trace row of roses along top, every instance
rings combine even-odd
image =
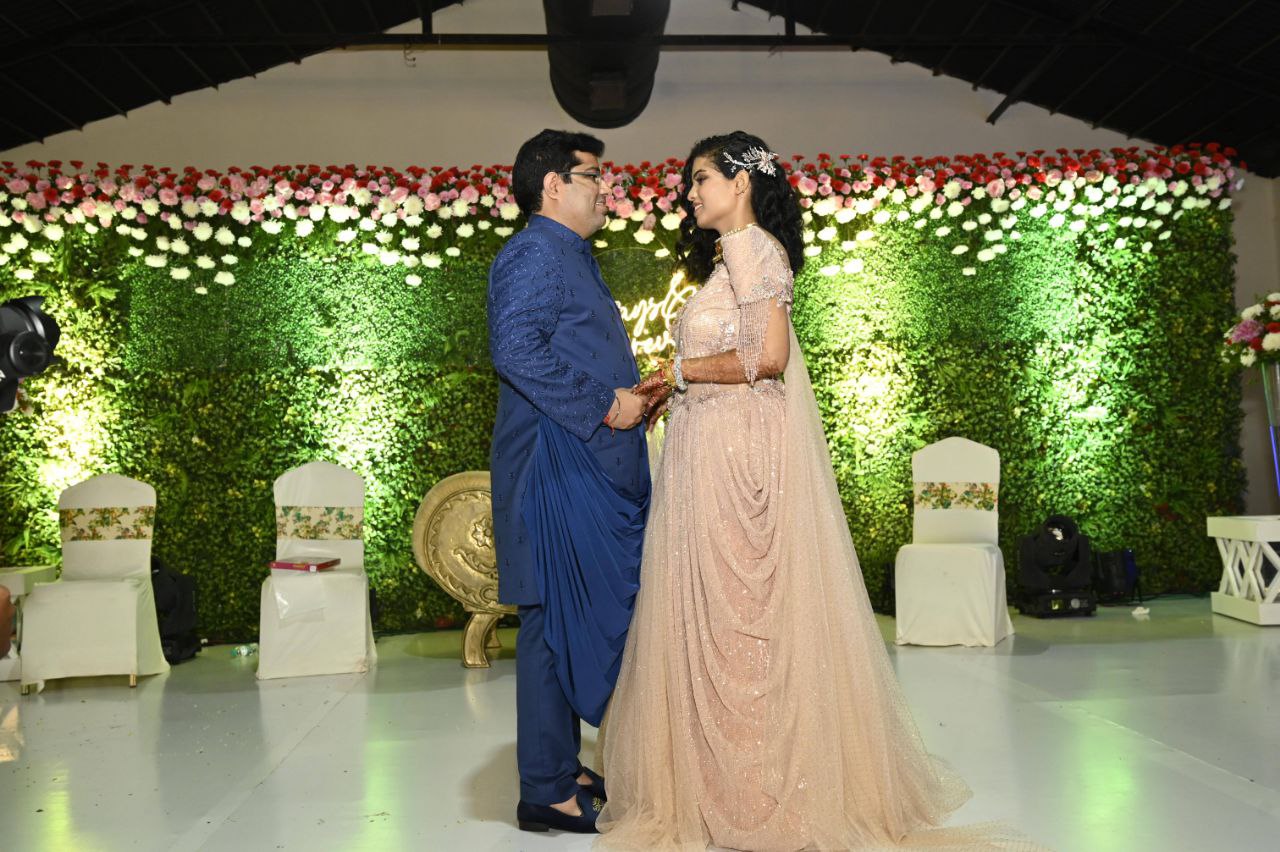
[[[338,223],[366,217],[376,222],[391,216],[412,226],[425,213],[435,212],[440,218],[475,217],[512,221],[520,217],[511,194],[511,168],[502,166],[407,168],[306,165],[213,169],[98,164],[88,169],[82,161],[0,163],[0,208],[14,224],[33,216],[45,223],[123,220],[143,225],[153,218],[181,217],[184,228],[193,230],[201,219],[229,218],[243,225],[280,219],[329,219]],[[884,205],[918,199],[939,206],[983,199],[1036,200],[1058,185],[1095,185],[1112,194],[1141,185],[1160,195],[1186,185],[1214,199],[1229,189],[1237,175],[1233,149],[1212,143],[1169,148],[1042,151],[947,157],[880,157],[819,154],[815,162],[797,155],[782,163],[805,208],[823,216],[845,209],[859,215]],[[613,217],[638,221],[641,229],[654,229],[659,216],[680,216],[681,160],[672,157],[660,163],[605,164],[608,208]]]

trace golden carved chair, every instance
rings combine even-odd
[[[425,496],[416,514],[412,535],[412,546],[417,565],[471,613],[463,635],[463,666],[470,668],[486,668],[490,666],[489,652],[501,648],[496,632],[497,623],[503,615],[515,614],[517,608],[498,603],[498,578],[493,537],[490,476],[489,471],[470,471],[449,476],[436,484]]]

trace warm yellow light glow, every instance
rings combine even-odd
[[[673,343],[670,332],[671,326],[681,307],[698,288],[694,285],[685,283],[683,271],[677,271],[672,275],[666,295],[659,299],[644,299],[631,306],[618,305],[624,322],[629,324],[634,355],[654,355],[671,347]],[[655,319],[661,322],[660,334],[648,327]]]

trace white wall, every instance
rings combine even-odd
[[[551,94],[545,53],[515,51],[422,51],[408,64],[399,51],[335,51],[209,90],[176,97],[170,106],[158,104],[3,153],[3,159],[76,159],[205,167],[306,162],[410,165],[510,163],[521,140],[542,128],[573,126]],[[1002,96],[907,64],[894,65],[882,53],[780,52],[665,52],[660,61],[652,101],[643,115],[624,129],[596,133],[607,142],[606,157],[622,163],[684,155],[697,137],[738,128],[758,133],[782,153],[943,154],[1146,144],[1030,105],[1014,104],[994,127],[984,120]],[[1275,181],[1252,177],[1237,200],[1238,303],[1280,287],[1280,189]],[[542,4],[521,0],[473,0],[435,14],[437,32],[543,32]],[[728,0],[675,0],[667,29],[669,33],[778,33],[783,23],[749,7],[734,13]],[[1243,451],[1251,473],[1250,512],[1280,512],[1270,473],[1270,455],[1256,374],[1246,381]]]

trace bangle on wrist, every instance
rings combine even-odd
[[[683,375],[682,369],[683,355],[676,355],[672,363],[672,374],[675,389],[681,392],[687,391],[689,385]]]

